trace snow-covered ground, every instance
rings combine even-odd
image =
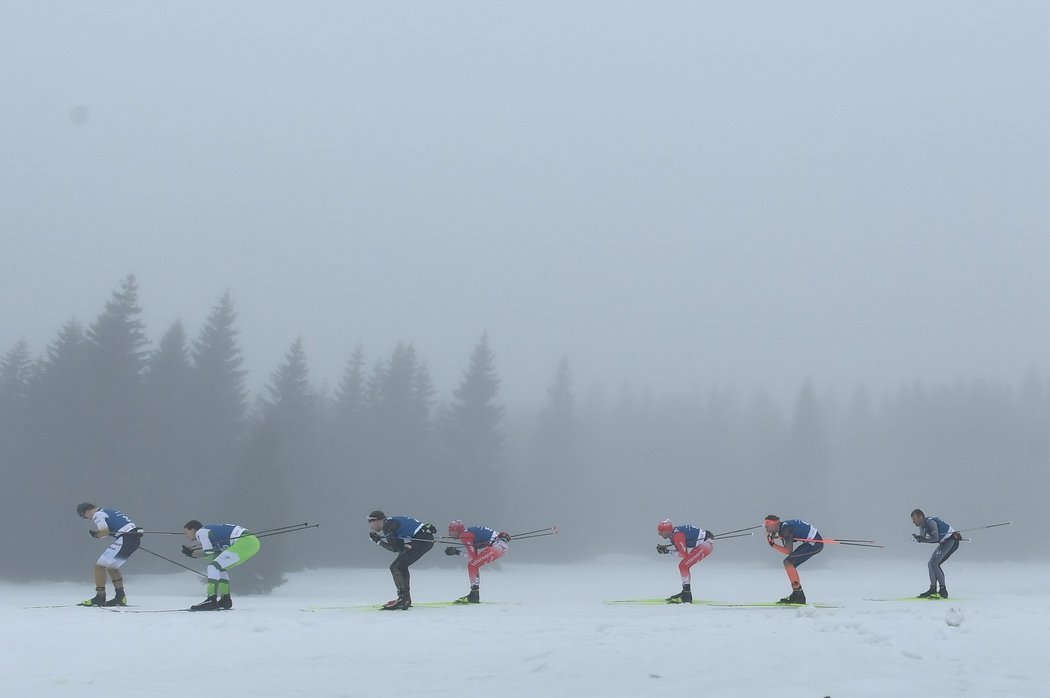
[[[90,567],[82,584],[0,585],[3,640],[0,655],[0,684],[8,696],[110,695],[133,696],[657,696],[856,698],[863,696],[1050,696],[1046,633],[1050,625],[1050,596],[1046,594],[1047,565],[977,563],[955,557],[946,567],[953,600],[929,602],[885,602],[865,600],[912,595],[926,587],[925,558],[910,563],[863,560],[800,568],[809,600],[840,608],[722,608],[710,606],[610,605],[603,600],[662,597],[679,590],[674,559],[609,557],[568,566],[503,562],[499,570],[483,570],[483,600],[496,603],[466,607],[416,607],[406,612],[304,609],[385,602],[393,593],[387,568],[303,571],[267,597],[236,596],[233,613],[134,613],[71,607],[30,609],[24,606],[72,603],[91,596]],[[694,568],[694,596],[731,602],[775,600],[789,591],[779,564],[728,564],[713,556]],[[129,596],[136,609],[181,609],[203,597],[194,575],[136,576],[130,563],[127,569]],[[416,602],[453,599],[467,591],[465,571],[427,563],[426,557],[413,568],[413,595]]]

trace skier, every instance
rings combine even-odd
[[[238,525],[225,523],[215,524],[204,524],[196,520],[190,520],[184,526],[184,535],[194,543],[182,546],[182,553],[190,557],[204,558],[209,561],[206,571],[208,581],[207,586],[207,598],[202,602],[191,606],[190,611],[207,611],[228,610],[233,608],[228,570],[243,563],[258,553],[261,545],[259,539],[247,529]]]
[[[119,569],[140,545],[142,530],[124,514],[120,510],[99,507],[91,503],[85,502],[77,505],[77,512],[80,517],[92,520],[98,530],[88,531],[93,538],[115,537],[115,541],[109,545],[95,563],[94,574],[96,596],[78,604],[84,606],[126,606],[127,602],[124,589],[124,581]],[[105,590],[107,571],[116,592],[114,598],[107,601]]]
[[[433,524],[423,523],[416,519],[405,516],[387,517],[381,510],[373,510],[367,518],[371,529],[369,536],[372,541],[397,555],[390,568],[398,597],[381,606],[383,610],[406,610],[411,607],[409,566],[418,560],[433,547],[436,528]]]
[[[911,514],[912,523],[920,529],[921,533],[912,535],[916,542],[937,544],[937,546],[928,562],[928,566],[930,586],[928,590],[919,594],[917,598],[927,598],[938,597],[942,599],[948,599],[948,593],[945,583],[945,576],[941,566],[958,548],[962,535],[953,529],[951,525],[937,517],[927,517],[921,509],[915,509]]]
[[[704,559],[713,552],[712,534],[708,531],[689,524],[676,526],[667,518],[658,523],[658,533],[662,538],[672,540],[670,544],[657,544],[656,549],[659,554],[670,554],[672,547],[676,550],[680,560],[678,565],[681,577],[682,591],[666,599],[669,604],[692,603],[691,584],[691,567]]]
[[[823,540],[816,528],[807,522],[797,519],[782,521],[778,516],[770,514],[765,517],[764,526],[767,533],[767,543],[775,550],[787,556],[783,563],[792,588],[792,594],[779,600],[778,603],[787,604],[806,604],[806,598],[800,583],[797,567],[824,548]],[[782,545],[775,543],[778,536],[783,541]],[[793,548],[796,541],[803,542],[797,548]]]
[[[455,546],[446,547],[445,554],[451,556],[463,554],[464,550],[468,560],[467,567],[470,589],[468,594],[456,600],[456,603],[480,603],[480,568],[503,557],[507,552],[510,535],[505,532],[497,532],[490,527],[476,526],[467,528],[462,520],[453,520],[448,527],[449,537],[460,541],[462,548]]]

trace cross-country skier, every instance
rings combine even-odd
[[[658,523],[658,533],[662,538],[671,540],[670,544],[657,544],[657,553],[669,555],[673,547],[680,558],[678,567],[681,575],[682,591],[666,599],[669,604],[692,603],[691,584],[691,567],[711,554],[714,547],[711,533],[701,528],[688,524],[676,526],[667,518]]]
[[[448,530],[449,537],[457,540],[462,544],[462,548],[455,546],[446,546],[445,553],[450,556],[464,554],[468,557],[467,567],[470,589],[468,594],[456,600],[456,603],[480,603],[480,568],[503,557],[507,552],[510,535],[505,532],[497,532],[492,528],[481,526],[466,527],[463,521],[455,520],[449,523]]]
[[[120,510],[99,507],[91,503],[84,502],[77,506],[77,512],[80,517],[92,520],[97,530],[90,531],[92,538],[103,538],[111,536],[116,539],[105,550],[95,563],[94,574],[96,596],[80,603],[83,606],[126,606],[127,602],[124,589],[124,581],[119,569],[140,545],[142,530],[124,514]],[[107,573],[112,581],[115,592],[114,598],[107,601],[105,591]]]
[[[416,519],[406,516],[397,516],[387,517],[381,510],[373,510],[367,518],[371,529],[369,536],[372,541],[397,555],[390,568],[398,597],[381,606],[383,610],[406,610],[411,607],[409,566],[418,560],[433,547],[436,528],[433,524],[423,523]]]
[[[781,521],[778,516],[770,514],[765,517],[764,526],[767,533],[767,541],[770,547],[787,556],[783,563],[792,588],[791,594],[779,600],[778,603],[789,604],[805,604],[806,600],[796,568],[814,555],[818,554],[824,547],[823,539],[815,527],[800,519]],[[797,548],[793,547],[796,541],[803,542]],[[782,540],[782,545],[776,542],[777,537]]]
[[[207,611],[228,610],[233,608],[228,570],[243,563],[258,553],[261,545],[259,539],[243,526],[228,523],[204,524],[196,520],[190,520],[184,526],[184,535],[196,543],[182,546],[183,553],[189,557],[204,558],[209,561],[206,571],[208,581],[206,599],[202,602],[191,606],[190,611]]]
[[[912,535],[915,542],[936,544],[937,546],[928,562],[928,566],[930,586],[928,590],[919,594],[917,598],[926,598],[937,597],[944,599],[949,598],[945,583],[945,576],[941,566],[958,548],[961,534],[955,531],[950,524],[937,517],[927,517],[921,509],[915,509],[911,514],[912,523],[920,529],[921,533]]]

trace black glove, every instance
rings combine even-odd
[[[375,531],[370,531],[369,537],[373,542],[378,543],[382,540],[383,536],[379,533]]]
[[[922,540],[922,536],[919,534],[912,534],[913,539],[917,542],[919,542]]]
[[[767,536],[767,543],[772,547],[776,545],[775,540],[776,534],[774,533],[768,533]]]
[[[453,556],[460,555],[460,549],[454,546],[448,546],[445,550],[445,554],[449,556]]]
[[[498,540],[505,542],[510,542],[511,538],[510,534],[506,532],[501,532],[496,536]]]
[[[190,546],[184,545],[182,547],[182,552],[185,556],[190,557],[194,557],[194,550]]]
[[[671,545],[667,544],[657,544],[656,549],[659,554],[669,554]]]
[[[961,541],[962,539],[961,533],[957,532],[954,532],[951,537],[953,539],[957,541]]]
[[[710,531],[705,531],[705,533],[704,540],[707,541],[713,539],[714,537],[713,533]]]

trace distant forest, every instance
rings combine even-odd
[[[21,341],[0,357],[0,470],[3,474],[3,526],[20,547],[2,568],[5,579],[86,579],[99,548],[73,510],[80,500],[121,509],[149,531],[179,531],[186,519],[239,523],[257,530],[310,520],[321,528],[266,540],[261,554],[234,577],[262,591],[279,584],[285,572],[310,566],[389,564],[389,554],[368,542],[365,516],[375,507],[435,523],[442,533],[452,517],[513,532],[559,525],[559,536],[513,544],[509,561],[568,560],[608,553],[648,553],[656,542],[655,525],[664,516],[719,531],[758,524],[767,512],[808,519],[828,535],[879,538],[904,552],[912,528],[907,514],[917,505],[962,527],[1030,518],[1033,526],[1050,488],[1050,388],[1034,370],[1013,386],[973,380],[931,385],[917,382],[888,395],[872,396],[860,387],[844,398],[802,381],[794,404],[781,406],[759,393],[743,397],[727,388],[659,395],[643,390],[577,392],[568,358],[537,379],[548,385],[545,405],[510,410],[500,402],[497,359],[486,336],[480,337],[451,396],[436,396],[425,360],[407,342],[378,358],[353,347],[335,392],[321,392],[311,383],[307,353],[296,338],[260,396],[249,396],[232,296],[224,295],[195,334],[177,321],[155,342],[144,333],[136,279],[129,275],[90,326],[69,321],[38,357]],[[1018,526],[977,540],[958,560],[1014,557],[1029,547]],[[723,555],[740,559],[769,557],[764,545],[725,541]],[[175,536],[147,536],[143,546],[183,562]],[[127,569],[149,562],[140,552]]]

